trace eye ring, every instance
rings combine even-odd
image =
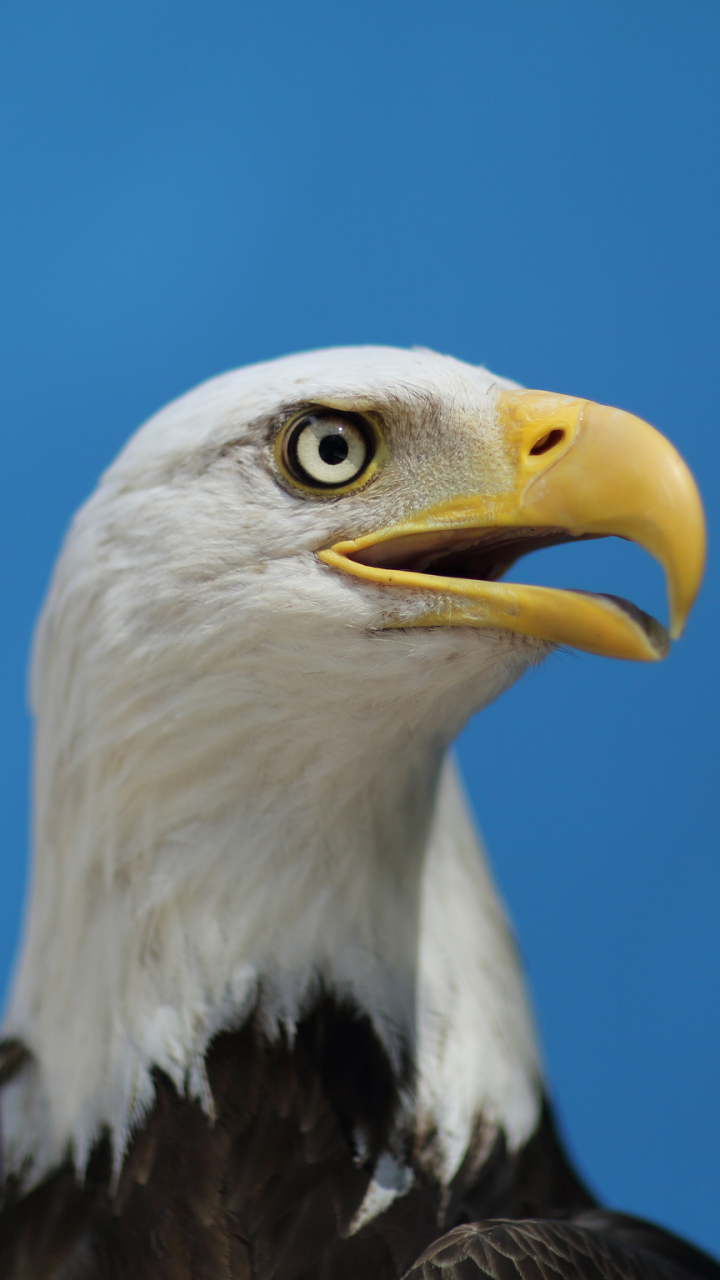
[[[330,409],[309,410],[292,421],[280,435],[276,449],[276,458],[286,476],[302,488],[315,492],[333,493],[346,491],[366,483],[375,468],[379,444],[377,433],[369,423],[359,415]]]

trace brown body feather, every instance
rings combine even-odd
[[[98,1142],[82,1181],[69,1162],[25,1195],[11,1180],[5,1185],[0,1224],[0,1275],[3,1280],[399,1280],[550,1280],[720,1280],[720,1267],[700,1252],[651,1225],[598,1209],[566,1159],[547,1106],[535,1134],[521,1151],[511,1155],[499,1136],[479,1166],[469,1155],[446,1193],[408,1149],[416,1173],[413,1187],[355,1233],[349,1229],[367,1190],[375,1161],[388,1142],[400,1099],[391,1065],[366,1016],[325,994],[300,1024],[293,1040],[268,1040],[253,1017],[239,1031],[218,1035],[207,1056],[207,1075],[216,1113],[212,1121],[198,1103],[180,1096],[168,1078],[157,1071],[155,1106],[134,1138],[115,1182],[109,1139]],[[0,1084],[22,1069],[30,1055],[14,1041],[0,1053]]]
[[[247,1280],[353,1279],[396,1280],[428,1245],[451,1226],[492,1216],[526,1217],[579,1209],[593,1202],[566,1162],[548,1114],[526,1148],[511,1156],[499,1138],[479,1170],[470,1159],[455,1177],[448,1197],[431,1175],[417,1167],[413,1188],[353,1235],[347,1233],[369,1185],[373,1163],[386,1144],[397,1108],[398,1092],[391,1066],[366,1017],[325,996],[299,1026],[293,1043],[264,1038],[253,1018],[239,1031],[218,1036],[207,1055],[207,1073],[216,1113],[212,1122],[197,1102],[180,1097],[168,1078],[157,1072],[155,1106],[131,1144],[116,1185],[112,1186],[110,1141],[98,1142],[82,1182],[68,1163],[25,1196],[8,1183],[0,1223],[0,1274],[4,1280]],[[357,1135],[364,1137],[362,1159],[357,1149]]]

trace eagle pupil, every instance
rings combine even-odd
[[[346,460],[349,450],[348,441],[338,434],[328,434],[319,441],[318,449],[320,457],[325,464],[332,466],[340,464]]]

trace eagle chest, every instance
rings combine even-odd
[[[539,1216],[562,1203],[569,1211],[592,1203],[564,1159],[549,1117],[520,1155],[511,1157],[498,1139],[480,1169],[469,1159],[459,1171],[448,1194],[408,1150],[414,1177],[409,1190],[359,1229],[352,1229],[371,1183],[371,1171],[392,1135],[399,1104],[398,1086],[385,1052],[365,1015],[325,996],[300,1023],[293,1039],[268,1040],[252,1016],[240,1031],[217,1036],[207,1056],[207,1078],[215,1109],[212,1119],[198,1102],[180,1096],[164,1073],[155,1073],[155,1107],[132,1140],[118,1179],[113,1179],[109,1138],[97,1143],[82,1184],[68,1165],[14,1203],[11,1189],[0,1219],[0,1272],[5,1280],[111,1280],[299,1280],[368,1277],[391,1280],[404,1274],[423,1250],[448,1229],[461,1223],[502,1215]]]

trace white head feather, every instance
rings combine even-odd
[[[33,703],[37,719],[35,850],[32,894],[25,941],[4,1031],[28,1043],[36,1063],[2,1094],[8,1167],[31,1167],[34,1180],[71,1149],[80,1167],[102,1127],[110,1127],[119,1159],[132,1126],[152,1102],[152,1064],[206,1101],[202,1054],[216,1031],[237,1024],[258,999],[269,1031],[293,1024],[320,978],[367,1009],[394,1062],[407,1047],[418,1065],[417,1089],[407,1101],[418,1129],[436,1129],[435,1154],[447,1179],[459,1164],[478,1115],[504,1129],[512,1147],[525,1140],[537,1121],[540,1084],[533,1034],[512,942],[444,751],[465,722],[546,652],[547,646],[504,633],[452,628],[381,630],[388,619],[410,621],[425,604],[419,597],[357,581],[320,564],[314,551],[342,536],[358,536],[453,488],[446,458],[485,453],[489,486],[508,468],[492,415],[492,374],[428,352],[359,347],[306,354],[240,370],[210,381],[161,411],[133,437],[72,523],[39,625],[33,672]],[[392,475],[341,499],[321,502],[282,486],[269,441],[278,418],[303,401],[383,413],[396,443]]]

